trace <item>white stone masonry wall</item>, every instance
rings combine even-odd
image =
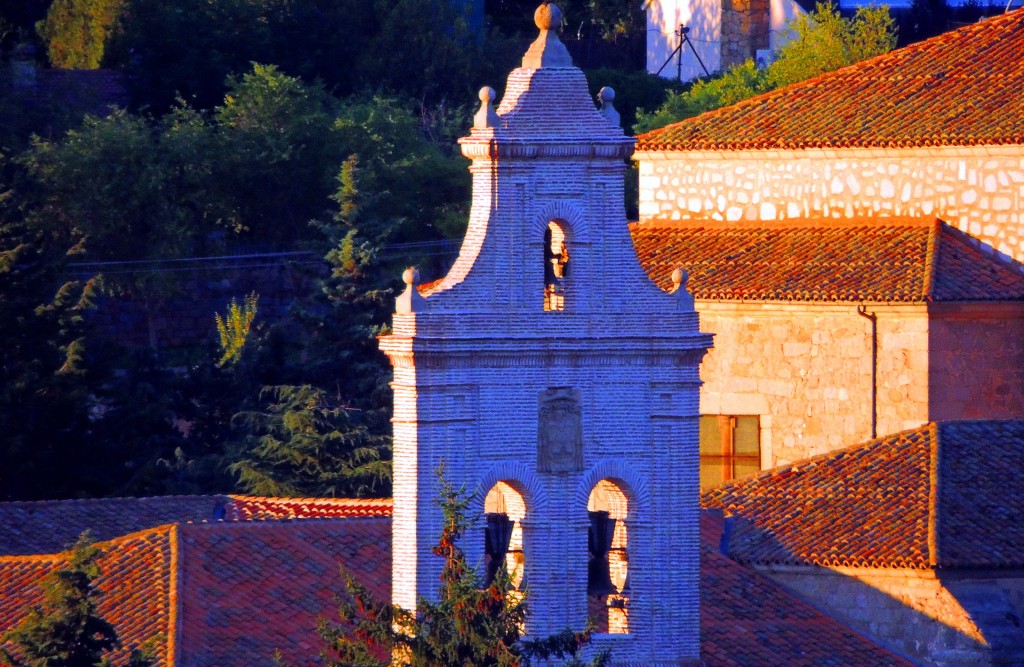
[[[729,221],[778,221],[790,219],[833,219],[915,217],[939,217],[1018,261],[1024,261],[1024,146],[820,150],[636,153],[640,168],[640,219],[709,219]]]

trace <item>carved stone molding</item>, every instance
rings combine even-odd
[[[537,469],[541,472],[556,473],[576,472],[583,470],[583,453],[582,410],[580,404],[579,391],[571,388],[558,387],[545,389],[539,396],[538,443]]]

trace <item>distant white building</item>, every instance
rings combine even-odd
[[[806,10],[795,0],[647,0],[644,5],[647,18],[647,70],[666,78],[687,81],[752,59],[765,58],[783,38],[786,25]],[[679,33],[681,25],[689,29],[687,45]]]
[[[666,78],[686,81],[722,70],[750,59],[768,63],[772,53],[786,38],[786,26],[798,16],[813,9],[813,0],[648,0],[644,3],[647,19],[647,70]],[[851,12],[862,6],[886,5],[893,9],[910,9],[911,0],[893,0],[885,3],[860,0],[838,0],[840,10]],[[688,29],[689,44],[684,42],[679,33],[681,25]],[[953,0],[948,4],[961,5],[962,0]]]

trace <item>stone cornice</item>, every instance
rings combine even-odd
[[[610,352],[600,353],[573,351],[510,351],[485,353],[478,351],[461,351],[457,352],[425,350],[416,345],[411,349],[387,349],[382,343],[382,348],[396,368],[438,369],[465,368],[568,367],[580,368],[641,366],[646,367],[697,367],[706,352],[706,348],[666,350],[642,350],[627,352]]]
[[[628,158],[633,152],[635,140],[630,137],[592,141],[582,143],[559,141],[526,141],[502,138],[500,131],[493,134],[493,138],[479,137],[468,137],[459,140],[464,157],[474,160],[514,159],[569,159],[573,160],[598,158],[616,160]]]

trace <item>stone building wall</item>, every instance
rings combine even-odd
[[[947,419],[989,419],[1024,418],[1024,304],[963,305],[946,305],[933,314],[929,329],[930,365],[930,420]]]
[[[734,303],[697,300],[697,308],[701,316],[701,330],[715,335],[714,347],[701,364],[701,414],[759,415],[761,419],[762,469],[780,465],[868,440],[871,436],[871,323],[857,313],[856,304],[828,304]],[[881,435],[919,426],[928,421],[928,319],[924,306],[868,306],[878,316],[878,411],[877,434]]]
[[[1024,262],[1024,146],[959,147],[888,149],[705,151],[664,153],[637,152],[640,171],[640,218],[739,220],[836,219],[910,217],[938,217],[992,246],[1002,254]]]
[[[721,35],[721,67],[725,69],[755,58],[756,50],[769,48],[770,20],[770,0],[722,0]]]
[[[982,573],[964,579],[953,575],[939,579],[932,571],[893,569],[839,568],[834,570],[805,568],[770,568],[765,573],[811,603],[882,645],[920,665],[931,667],[974,667],[1024,664],[1024,573],[1008,573],[987,577]]]

